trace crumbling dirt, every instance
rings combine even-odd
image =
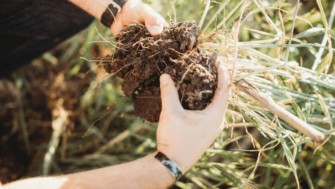
[[[135,114],[151,122],[158,122],[161,109],[161,101],[159,85],[159,77],[165,73],[170,74],[176,85],[182,105],[185,109],[196,110],[200,110],[204,109],[213,97],[217,82],[217,76],[215,63],[217,58],[217,54],[208,52],[199,48],[198,43],[196,38],[200,31],[200,29],[194,21],[187,21],[165,28],[160,36],[156,37],[151,37],[144,25],[131,25],[124,29],[116,38],[117,46],[116,52],[110,56],[107,56],[103,59],[104,67],[108,73],[114,74],[123,79],[122,88],[126,96],[132,96],[134,103]]]

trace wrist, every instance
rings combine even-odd
[[[138,5],[143,2],[139,1],[141,0],[127,0],[126,2],[121,9],[121,11],[115,16],[115,20],[114,21],[111,25],[110,27],[113,31],[112,26],[113,28],[113,25],[121,24],[120,23],[116,23],[116,20],[122,20],[121,17],[127,17],[127,10],[137,10],[136,7],[138,8]]]
[[[154,172],[159,175],[161,175],[161,176],[166,184],[162,184],[165,186],[161,188],[163,188],[167,186],[169,186],[175,183],[175,178],[173,176],[165,166],[158,160],[155,157],[157,153],[157,152],[154,153],[149,155],[144,158],[147,158],[147,165],[148,167],[152,167],[156,170]],[[160,188],[162,187],[157,187]]]
[[[192,155],[187,153],[184,152],[186,151],[180,152],[182,151],[178,152],[177,150],[171,151],[162,149],[157,151],[160,152],[164,154],[165,155],[176,164],[180,169],[183,174],[184,174],[195,164],[198,159],[199,158],[192,158]]]

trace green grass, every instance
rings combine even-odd
[[[313,1],[304,2],[301,7],[284,2],[282,6],[282,19],[277,11],[282,1],[277,1],[267,4],[257,0],[233,1],[211,1],[209,7],[204,3],[208,0],[175,1],[176,15],[169,0],[153,1],[146,1],[167,19],[176,17],[176,21],[195,20],[199,23],[207,6],[208,10],[202,25],[204,33],[200,38],[208,39],[207,34],[216,33],[213,39],[203,41],[202,45],[210,51],[217,51],[225,62],[229,70],[236,73],[235,81],[244,78],[293,113],[330,137],[327,143],[317,150],[318,145],[256,103],[249,100],[245,94],[241,93],[234,87],[226,118],[229,128],[224,130],[195,166],[176,184],[175,188],[227,188],[231,187],[252,188],[295,188],[299,185],[303,188],[335,188],[334,176],[335,177],[334,166],[335,161],[334,150],[335,142],[333,137],[335,117],[335,82],[332,43],[322,43],[323,37],[330,41],[333,36],[332,23],[325,24],[334,14],[332,10],[333,2],[316,0],[312,7],[306,6]],[[75,172],[119,163],[136,159],[156,150],[155,132],[157,124],[144,122],[133,113],[132,100],[124,97],[120,84],[121,80],[115,77],[105,77],[99,68],[92,62],[80,58],[102,57],[114,50],[111,44],[94,41],[104,41],[96,31],[95,26],[101,35],[108,40],[112,40],[111,31],[104,28],[96,21],[86,30],[75,36],[38,60],[45,62],[52,62],[55,58],[60,66],[66,64],[65,82],[69,82],[79,76],[91,82],[82,89],[75,108],[66,111],[79,112],[82,116],[73,115],[60,137],[60,142],[46,174],[55,174]],[[30,135],[25,144],[41,154],[39,158],[43,158],[49,146],[49,141],[52,131],[50,127],[44,141],[39,143],[33,140],[32,133],[36,129],[26,112],[21,112],[23,125],[27,124],[27,131]],[[22,83],[22,91],[29,90],[34,79],[19,71],[12,77]],[[27,176],[40,175],[43,165],[33,165]],[[240,17],[242,18],[237,42],[233,31]],[[252,136],[246,133],[243,122]],[[47,121],[51,117],[42,117],[41,120]],[[53,67],[48,63],[43,67]]]

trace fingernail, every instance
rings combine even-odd
[[[156,25],[152,26],[150,28],[150,33],[154,35],[159,35],[162,31],[163,30],[160,26]]]
[[[169,80],[170,80],[169,75],[165,74],[161,75],[160,79],[160,83],[161,87],[168,84]]]
[[[218,59],[215,63],[215,66],[219,67],[219,66],[223,64],[221,60]]]

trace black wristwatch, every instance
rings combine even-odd
[[[121,10],[121,9],[126,2],[128,0],[111,0],[108,4],[108,6],[104,13],[102,14],[101,19],[101,23],[107,27],[110,27],[115,19],[115,17]]]

